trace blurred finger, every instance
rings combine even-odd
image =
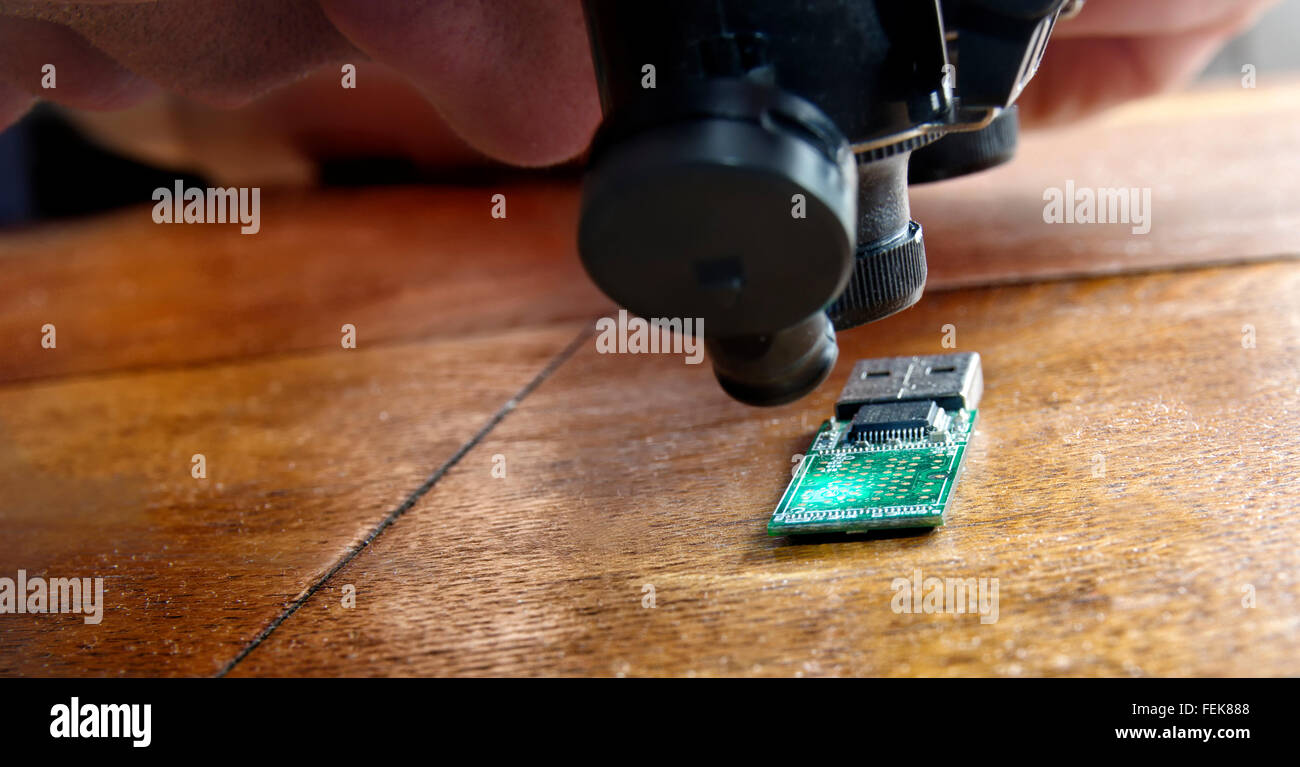
[[[18,18],[0,17],[0,78],[12,88],[78,108],[99,110],[123,108],[155,92],[152,85],[121,66],[66,27],[51,23]],[[54,88],[43,87],[43,82],[48,76]],[[53,64],[53,72],[47,75],[43,68]]]
[[[1037,73],[1018,100],[1022,121],[1030,128],[1073,121],[1130,100],[1152,95],[1190,80],[1207,62],[1224,42],[1224,35],[1216,31],[1203,31],[1198,33],[1176,36],[1096,38],[1053,40]]]
[[[1278,0],[1087,0],[1078,16],[1061,22],[1054,28],[1053,39],[1082,37],[1141,37],[1176,34],[1235,23],[1243,14],[1252,17],[1274,4]]]
[[[72,31],[122,69],[129,70],[167,90],[217,106],[239,106],[277,86],[289,82],[318,67],[355,52],[324,15],[315,0],[168,0],[88,5],[0,0],[0,22],[49,23]],[[62,101],[63,93],[39,94]]]
[[[530,166],[550,165],[572,158],[584,150],[601,117],[580,0],[505,0],[449,3],[436,0],[413,0],[401,3],[377,3],[372,0],[323,0],[322,4],[329,17],[350,40],[373,57],[411,78],[457,133],[473,147],[505,162]]]

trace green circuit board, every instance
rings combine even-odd
[[[938,435],[906,430],[872,441],[850,439],[853,421],[834,419],[825,422],[812,442],[767,526],[769,536],[798,534],[856,532],[896,528],[921,528],[942,525],[963,463],[966,447],[974,428],[977,410],[946,410],[948,427]]]

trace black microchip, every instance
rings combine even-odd
[[[849,434],[849,439],[870,439],[876,436],[892,432],[926,430],[933,425],[942,411],[934,400],[923,400],[863,405],[853,417]]]

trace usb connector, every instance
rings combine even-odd
[[[976,409],[984,388],[979,353],[964,352],[949,354],[873,359],[856,363],[836,405],[836,419],[852,420],[863,406],[897,402],[930,401],[947,410]]]

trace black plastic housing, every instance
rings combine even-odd
[[[1031,77],[1063,0],[709,0],[586,0],[585,11],[605,119],[592,144],[578,239],[582,262],[593,280],[616,302],[641,316],[698,319],[718,380],[731,396],[756,406],[780,404],[805,395],[826,378],[838,357],[834,333],[888,316],[919,301],[927,277],[921,227],[911,219],[907,193],[909,157],[918,149],[928,160],[916,180],[945,178],[1003,162],[1014,149],[1015,119],[990,124]],[[930,147],[948,131],[981,130],[985,138]],[[997,139],[1003,151],[973,155]]]

